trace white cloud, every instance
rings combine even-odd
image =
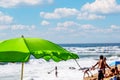
[[[116,0],[94,0],[96,1],[92,3],[88,3],[84,5],[81,9],[82,11],[86,11],[96,13],[113,13],[120,12],[120,5],[117,4]]]
[[[62,31],[66,30],[64,31],[75,32],[80,32],[78,31],[83,32],[92,32],[93,30],[93,32],[98,29],[98,28],[90,24],[82,24],[72,21],[66,21],[62,23],[58,23],[56,28],[54,29],[57,31]]]
[[[49,4],[53,3],[54,0],[0,0],[0,7],[8,8],[13,7],[20,5],[26,4],[29,5],[33,5],[44,4],[48,3]]]
[[[110,27],[102,28],[96,26],[96,27],[89,29],[89,32],[92,32],[96,34],[110,34],[113,33],[111,34],[116,33],[118,32],[119,34],[120,30],[120,25],[119,27],[115,25],[110,25]]]
[[[67,27],[79,25],[73,21],[67,21],[63,23],[58,23],[57,26],[60,27]]]
[[[104,19],[106,17],[104,16],[99,15],[86,12],[81,12],[83,13],[78,14],[77,19],[81,19],[90,20],[100,19]]]
[[[13,17],[7,15],[1,12],[0,13],[0,30],[30,30],[35,29],[35,26],[33,25],[29,26],[29,25],[15,24],[17,25],[11,23],[13,23]]]
[[[91,20],[99,19],[103,19],[106,17],[104,16],[93,13],[90,13],[86,11],[83,12],[74,8],[58,8],[56,9],[52,12],[51,13],[49,12],[40,12],[40,16],[46,19],[58,19],[65,18],[74,17],[72,16],[77,17],[75,18],[82,20],[80,19]]]
[[[9,24],[13,22],[13,17],[3,14],[5,13],[0,12],[0,24]]]
[[[109,28],[114,29],[120,29],[120,26],[115,25],[111,25],[111,27]]]
[[[76,22],[72,21],[66,21],[62,23],[58,23],[56,28],[53,30],[57,31],[61,31],[65,33],[71,33],[75,34],[73,33],[77,34],[81,33],[80,34],[82,33],[87,34],[91,33],[90,34],[92,33],[95,34],[93,33],[98,34],[102,34],[100,33],[104,34],[105,32],[105,34],[109,33],[107,34],[112,33],[120,32],[120,26],[112,25],[109,26],[105,28],[101,28],[90,24],[80,24]]]
[[[9,25],[0,25],[0,30],[5,30],[9,28]]]
[[[89,24],[84,24],[86,25],[81,25],[81,28],[86,30],[95,29],[95,27],[94,26]]]
[[[57,31],[66,31],[71,33],[76,32],[74,33],[85,32],[94,32],[99,28],[97,28],[94,26],[90,24],[80,24],[76,22],[72,21],[66,21],[62,23],[58,23],[56,28],[54,29]]]
[[[50,24],[48,21],[44,20],[41,22],[42,27],[43,26],[46,26]]]
[[[109,33],[107,34],[113,33],[117,33],[118,32],[119,34],[120,30],[120,26],[115,25],[111,25],[105,28],[102,28],[98,27],[100,28],[96,27],[94,28],[93,31],[94,32],[97,34],[97,33],[101,33],[99,34],[104,33]]]
[[[77,23],[76,23],[73,21],[65,21],[67,22],[59,23],[57,25],[56,30],[60,31],[61,30],[67,30],[72,28],[70,27],[75,27],[81,25]]]
[[[56,9],[55,9],[53,13],[40,12],[40,16],[46,19],[58,19],[66,17],[73,16],[77,15],[79,12],[77,9],[71,8],[58,8]]]
[[[35,29],[35,26],[33,25],[30,26],[28,25],[17,24],[15,25],[0,25],[0,30],[31,30]]]
[[[120,32],[120,26],[116,25],[111,25],[109,29],[107,29],[111,32]]]
[[[31,30],[35,29],[35,26],[34,25],[28,26],[30,25],[24,25],[18,24],[20,25],[16,24],[18,25],[11,25],[10,29],[15,30]]]

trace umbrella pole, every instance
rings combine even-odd
[[[77,64],[80,68],[81,70],[81,67],[76,59],[74,59]]]
[[[22,62],[22,66],[21,69],[22,67],[21,72],[21,80],[23,80],[23,76],[24,66],[24,62]]]

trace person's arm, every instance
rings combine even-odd
[[[96,65],[97,67],[98,63],[98,61],[93,67],[92,65],[92,69],[94,69]]]
[[[106,67],[110,69],[112,68],[106,63],[105,62]]]

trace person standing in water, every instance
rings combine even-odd
[[[58,77],[57,65],[56,67],[55,65],[55,76]]]
[[[49,74],[54,71],[55,72],[55,76],[58,77],[58,70],[56,65],[55,68],[47,73]]]

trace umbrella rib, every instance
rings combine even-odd
[[[23,39],[25,43],[27,48],[28,48],[28,49],[30,53],[30,50],[26,41],[23,35],[22,34],[22,39]]]

